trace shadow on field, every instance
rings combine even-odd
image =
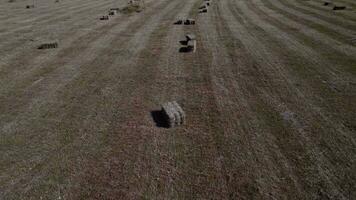
[[[180,48],[179,51],[181,53],[186,53],[190,51],[189,48],[188,48],[185,46],[184,46]],[[182,40],[178,42],[182,45],[187,45],[188,43],[188,41],[186,40]]]
[[[188,43],[188,41],[186,40],[182,40],[180,41],[179,41],[181,45],[187,45]]]
[[[157,127],[164,128],[169,128],[169,126],[168,122],[165,117],[164,112],[163,114],[162,110],[153,110],[155,111],[151,111],[151,115]]]
[[[180,53],[185,53],[190,52],[190,49],[187,47],[181,47],[179,50]]]

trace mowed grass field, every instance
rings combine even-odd
[[[356,2],[352,0],[337,0],[333,1],[347,6],[346,10],[334,11],[320,0],[213,0],[207,13],[197,13],[203,0],[145,0],[145,9],[139,13],[120,13],[106,21],[98,20],[111,8],[127,6],[127,0],[61,0],[57,3],[51,0],[36,0],[35,8],[25,9],[33,1],[17,0],[11,3],[1,0],[0,5],[0,199],[237,199],[335,199],[339,200],[356,199]],[[152,111],[159,110],[162,103],[176,100],[188,115],[185,125],[172,129],[158,127],[152,117]],[[180,42],[188,32],[197,36],[197,53],[179,53]],[[189,26],[172,25],[178,18],[194,18],[197,24]],[[57,40],[59,48],[43,50],[36,49],[40,44]]]

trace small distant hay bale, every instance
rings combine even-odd
[[[101,15],[100,20],[109,20],[109,16],[105,15],[106,16],[102,16]]]
[[[191,51],[196,52],[196,40],[189,40],[186,47],[188,51]]]
[[[182,43],[183,47],[181,47],[179,51],[182,52],[191,52],[191,51],[195,52],[196,50],[196,38],[194,34],[188,34],[186,35],[186,39],[185,41],[181,41],[181,45]]]
[[[174,24],[179,25],[183,24],[183,20],[180,19],[175,22],[174,23]]]
[[[208,5],[204,4],[200,6],[199,9],[206,9],[208,7],[206,6]]]
[[[33,5],[26,5],[27,10],[28,9],[36,7],[32,4]]]
[[[333,10],[345,10],[346,8],[346,6],[342,5],[334,5]]]
[[[119,12],[120,10],[120,8],[110,8],[110,11],[115,10],[113,11]]]
[[[181,24],[188,25],[194,25],[195,24],[195,20],[193,19],[180,19],[175,22],[173,23],[177,25],[183,25]]]
[[[202,13],[207,13],[208,12],[207,8],[203,9],[200,9],[199,12]]]
[[[171,128],[173,128],[184,124],[185,122],[185,118],[186,118],[185,114],[183,110],[176,101],[172,101],[174,102],[168,102],[163,104],[162,107],[162,113],[164,116],[168,126]]]
[[[44,43],[39,46],[38,49],[50,49],[57,48],[58,47],[58,43],[57,42],[53,42],[51,43]]]
[[[332,2],[328,1],[324,1],[323,5],[326,6],[328,6],[332,4]]]
[[[117,11],[115,10],[110,10],[109,13],[110,16],[116,15],[117,13]]]
[[[184,22],[185,25],[194,25],[195,24],[195,20],[193,19],[186,19]]]

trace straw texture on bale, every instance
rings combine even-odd
[[[196,52],[196,40],[191,40],[189,41],[188,41],[187,45],[187,49],[190,51]]]
[[[342,10],[346,9],[346,6],[340,5],[335,5],[333,8],[333,10]]]
[[[194,25],[195,24],[195,20],[193,19],[186,19],[184,22],[185,25]]]
[[[110,10],[109,12],[109,16],[110,14],[112,16],[117,14],[117,11],[115,10]]]
[[[54,43],[46,43],[42,44],[37,48],[40,49],[48,49],[57,48],[58,47],[58,43],[56,42],[52,42]]]
[[[109,20],[109,16],[103,16],[99,18],[101,19],[99,20]]]
[[[186,34],[186,40],[188,41],[197,39],[195,38],[197,37],[193,34]]]
[[[162,112],[165,116],[165,121],[166,119],[167,125],[171,128],[176,127],[185,123],[185,114],[183,110],[176,101],[172,101],[174,102],[168,102],[162,105]]]

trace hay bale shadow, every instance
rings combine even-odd
[[[58,48],[58,43],[56,42],[52,43],[44,43],[37,47],[37,49],[43,50],[44,49],[53,49]]]
[[[188,43],[188,41],[186,40],[182,40],[178,42],[182,45],[187,45]]]
[[[180,53],[187,53],[191,51],[191,49],[187,47],[183,46],[185,47],[181,47],[179,50]]]
[[[341,6],[335,5],[333,8],[334,11],[341,10],[345,10],[346,8],[346,6]]]
[[[182,25],[183,23],[183,21],[181,20],[177,20],[179,21],[174,22],[174,25]]]
[[[167,128],[168,130],[169,126],[169,123],[163,111],[161,110],[153,110],[155,111],[151,111],[151,115],[157,127],[162,128]]]

